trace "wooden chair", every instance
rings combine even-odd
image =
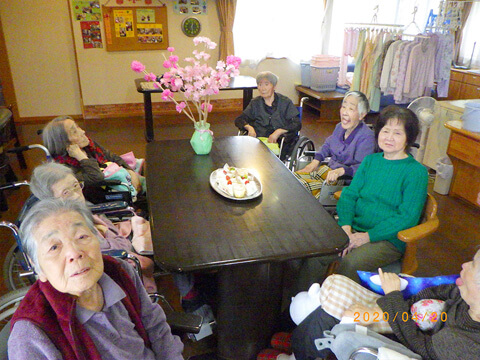
[[[417,241],[423,239],[436,231],[439,225],[439,220],[437,216],[437,210],[438,206],[434,196],[429,193],[427,195],[427,199],[420,222],[417,226],[398,232],[397,237],[400,240],[406,243],[406,250],[400,264],[396,262],[388,265],[385,268],[386,271],[395,272],[399,272],[410,275],[414,273],[418,267],[418,262],[416,257],[417,245]],[[334,195],[335,198],[339,199],[342,191],[338,191]]]

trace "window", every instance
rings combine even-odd
[[[469,15],[467,21],[463,30],[463,34],[462,43],[460,47],[460,57],[459,62],[464,64],[468,64],[472,55],[472,52],[474,44],[476,41],[475,50],[472,60],[472,65],[480,66],[480,23],[478,20],[480,17],[480,3],[477,2],[473,4]]]
[[[370,23],[374,14],[374,8],[378,4],[377,23],[398,24],[408,26],[407,31],[417,32],[412,23],[414,6],[419,7],[414,20],[420,29],[424,29],[430,9],[437,13],[439,0],[327,0],[327,7],[324,12],[324,0],[237,0],[237,6],[233,31],[234,35],[235,54],[241,57],[243,61],[257,63],[265,57],[286,57],[296,62],[303,60],[310,60],[312,55],[319,54],[341,55],[343,44],[344,23]]]
[[[237,0],[235,20],[233,29],[234,37],[235,55],[241,57],[243,62],[257,63],[267,57],[281,58],[286,57],[297,62],[301,60],[310,60],[312,55],[320,53],[321,47],[321,25],[323,17],[323,0],[299,0],[295,1],[287,0]]]

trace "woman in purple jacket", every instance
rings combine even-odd
[[[339,177],[345,175],[353,177],[364,157],[374,152],[375,146],[375,139],[374,134],[362,120],[369,111],[369,105],[368,100],[364,94],[358,91],[350,91],[345,94],[340,111],[341,122],[336,126],[332,135],[328,137],[318,153],[316,153],[314,160],[303,169],[294,174],[301,182],[315,197],[319,198],[321,188],[325,180],[329,183],[335,183]],[[328,157],[331,157],[327,165],[321,165],[321,162]]]

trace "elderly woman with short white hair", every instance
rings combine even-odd
[[[124,262],[101,254],[99,240],[89,210],[79,201],[56,199],[38,201],[25,217],[20,229],[22,245],[33,265],[39,279],[31,287],[12,318],[12,329],[8,343],[9,359],[65,359],[114,360],[148,359],[153,360],[181,360],[183,347],[179,338],[172,335],[164,313],[158,304],[152,303],[143,287],[140,279],[131,266]]]
[[[301,128],[301,123],[298,110],[289,98],[275,91],[278,80],[277,76],[271,72],[265,71],[258,74],[256,79],[259,96],[253,99],[240,116],[235,119],[235,125],[241,130],[246,130],[249,136],[256,137],[263,137],[268,138],[268,143],[275,143],[279,140],[280,136],[285,135],[284,145],[280,157],[283,161],[290,154],[295,141],[298,137],[298,132]]]
[[[125,250],[131,253],[136,252],[135,255],[141,264],[144,283],[146,288],[149,293],[154,293],[157,289],[153,276],[154,264],[150,258],[137,254],[146,249],[153,250],[150,228],[150,224],[144,219],[136,215],[131,219],[115,225],[106,217],[102,215],[93,215],[94,224],[100,236],[102,250]],[[85,198],[82,192],[83,183],[78,181],[75,177],[72,169],[58,163],[50,162],[38,166],[34,169],[30,182],[30,189],[33,195],[40,200],[55,198],[59,198],[73,200],[77,200],[85,203]],[[132,241],[126,238],[132,234]]]

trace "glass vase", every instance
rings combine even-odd
[[[196,121],[195,126],[195,130],[191,138],[190,142],[192,147],[197,155],[205,155],[210,153],[213,141],[213,132],[209,129],[211,124],[207,123],[200,124],[202,123]]]

